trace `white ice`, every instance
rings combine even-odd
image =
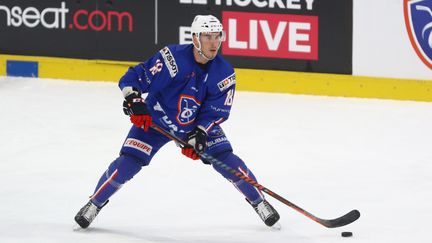
[[[354,242],[425,243],[430,241],[432,210],[432,103],[241,92],[237,92],[230,119],[222,125],[237,153],[256,174],[260,183],[320,218],[335,218],[356,208],[363,214],[359,220],[350,225],[335,229],[327,229],[269,196],[266,197],[277,209],[281,216],[282,230],[273,230],[265,226],[237,190],[210,167],[183,157],[173,142],[161,149],[152,162],[122,188],[111,200],[88,230],[75,230],[74,215],[88,200],[101,174],[116,156],[130,126],[128,118],[121,113],[122,96],[115,83],[16,78],[2,77],[0,84],[0,243],[60,242],[65,243],[85,242],[102,243],[144,242],[209,243],[259,242],[274,243]],[[354,236],[346,239],[340,236],[341,231],[352,231]]]

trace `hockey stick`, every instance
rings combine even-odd
[[[305,210],[265,187],[233,168],[232,168],[221,161],[208,154],[204,152],[201,152],[197,154],[203,159],[210,162],[210,163],[218,166],[231,174],[232,174],[255,187],[261,191],[269,195],[297,211],[314,221],[328,228],[332,228],[341,227],[349,224],[357,220],[360,216],[360,212],[357,210],[353,210],[342,216],[338,218],[332,219],[322,219],[317,217]],[[188,143],[187,143],[164,129],[153,123],[151,127],[155,130],[176,142],[182,146],[188,146]]]

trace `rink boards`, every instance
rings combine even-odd
[[[373,98],[405,100],[426,101],[432,101],[432,82],[425,80],[420,80],[385,78],[376,78],[350,75],[279,71],[236,68],[237,78],[237,89],[245,91],[253,91],[321,95],[350,97]],[[128,67],[136,64],[136,62],[127,62],[100,60],[70,59],[62,58],[20,56],[12,55],[0,55],[0,76],[10,75],[11,76],[30,76],[45,78],[49,78],[94,81],[108,81],[117,82],[122,75],[124,74]]]

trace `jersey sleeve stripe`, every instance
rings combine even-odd
[[[206,128],[206,132],[208,133],[214,126],[219,124],[223,122],[225,119],[223,118],[221,118],[216,121],[210,124],[210,126]]]

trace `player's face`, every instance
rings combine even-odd
[[[201,33],[200,35],[201,49],[203,53],[207,58],[212,59],[216,56],[222,40],[223,36],[221,32],[213,32],[211,33]]]

